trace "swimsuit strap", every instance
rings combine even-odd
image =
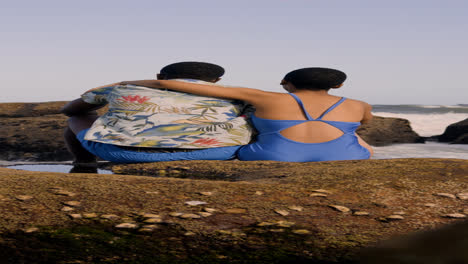
[[[334,104],[330,107],[321,115],[316,119],[321,119],[328,113],[334,109],[342,103],[346,98],[344,97],[342,97],[338,102]]]
[[[289,93],[296,101],[302,109],[308,120],[314,120],[309,114],[304,107],[302,100],[296,95],[292,93]]]

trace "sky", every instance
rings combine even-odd
[[[464,79],[468,66],[468,1],[446,0],[341,1],[335,0],[253,0],[219,1],[209,0],[185,1],[132,0],[29,1],[17,0],[0,3],[0,80],[3,85],[0,102],[36,102],[73,100],[85,91],[98,86],[125,80],[152,79],[164,65],[182,61],[204,61],[218,64],[227,69],[221,84],[249,87],[282,93],[281,80],[287,72],[304,67],[326,67],[339,69],[349,75],[344,86],[331,92],[336,95],[362,100],[372,104],[408,104],[451,105],[468,103],[468,85]]]

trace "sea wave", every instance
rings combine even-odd
[[[445,158],[464,159],[468,159],[468,145],[453,145],[441,143],[432,142],[428,142],[425,144],[400,144],[382,147],[373,147],[375,153],[372,159],[379,159],[402,158]]]
[[[401,118],[409,120],[411,126],[413,130],[421,136],[425,136],[426,137],[430,136],[439,135],[443,133],[448,125],[461,121],[468,118],[468,115],[464,113],[454,113],[456,112],[440,113],[425,114],[417,113],[405,113],[383,112],[373,111],[372,113],[377,116],[386,117],[392,117]]]
[[[430,114],[456,113],[464,113],[468,115],[468,105],[461,104],[457,105],[372,105],[374,111],[379,112],[404,113]]]

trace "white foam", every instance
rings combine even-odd
[[[439,135],[443,133],[448,125],[461,121],[468,118],[468,115],[465,113],[456,113],[430,114],[424,114],[402,113],[378,112],[373,112],[374,115],[384,117],[393,117],[406,119],[410,121],[410,124],[413,130],[421,136],[430,136]]]
[[[428,142],[424,144],[398,144],[389,146],[379,147],[373,147],[374,151],[374,155],[371,159],[407,158],[445,158],[464,159],[468,159],[468,145],[464,145],[458,144],[454,145],[441,143],[432,142]]]
[[[440,108],[444,106],[436,105],[421,105],[420,107],[424,108],[433,109]]]

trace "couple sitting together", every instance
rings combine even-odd
[[[280,84],[288,93],[269,92],[256,89],[216,85],[225,70],[217,65],[201,62],[180,62],[163,67],[155,80],[127,81],[99,87],[85,92],[80,99],[69,102],[61,111],[69,117],[65,135],[66,146],[75,158],[75,164],[96,164],[96,157],[116,163],[129,163],[186,160],[227,160],[235,158],[246,161],[265,160],[296,162],[367,159],[372,155],[372,148],[355,133],[358,127],[372,118],[370,105],[360,101],[329,95],[329,90],[341,87],[347,77],[342,71],[325,68],[305,68],[292,71],[285,75]],[[108,105],[108,110],[104,115],[98,116],[95,110]]]

